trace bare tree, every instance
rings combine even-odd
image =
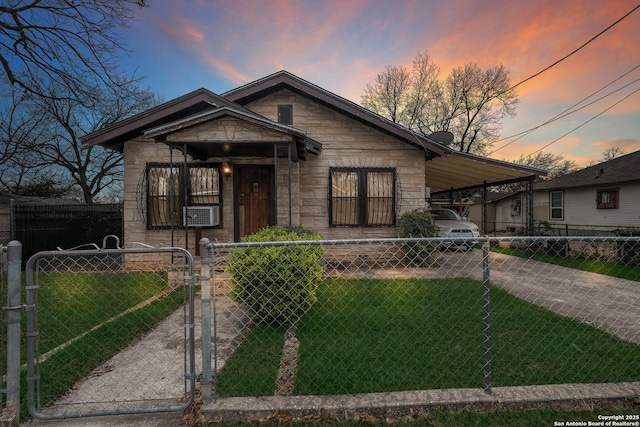
[[[128,81],[120,69],[120,54],[126,50],[118,31],[126,26],[133,17],[132,7],[145,7],[146,0],[83,0],[71,1],[49,0],[23,0],[4,2],[0,6],[0,79],[20,88],[26,93],[36,97],[50,98],[58,96],[48,90],[52,87],[65,87],[64,95],[77,100],[83,100],[92,95],[92,89],[97,86],[113,86]]]
[[[124,94],[122,90],[108,91],[103,88],[96,88],[97,93],[92,98],[96,100],[90,107],[63,96],[43,100],[36,105],[37,109],[31,111],[35,115],[41,114],[43,127],[41,138],[32,142],[31,160],[37,163],[40,168],[62,172],[66,182],[72,183],[75,189],[79,191],[84,202],[90,204],[106,190],[114,193],[114,187],[120,187],[122,183],[122,154],[114,150],[108,150],[98,146],[86,148],[81,146],[80,137],[127,117],[150,108],[161,102],[160,97],[153,92],[128,85]]]
[[[376,77],[375,85],[367,84],[362,99],[362,104],[369,109],[377,114],[387,118],[395,123],[402,123],[406,113],[406,109],[410,101],[411,75],[405,67],[386,66],[384,71]]]
[[[607,149],[602,152],[602,162],[608,161],[613,159],[613,158],[621,156],[625,154],[624,150],[619,147],[612,147]]]
[[[577,170],[577,165],[574,161],[564,159],[564,155],[558,155],[548,152],[540,151],[530,156],[522,155],[513,162],[519,164],[545,170],[548,174],[540,179],[548,180],[555,178]]]
[[[30,100],[28,95],[22,89],[0,84],[5,95],[0,103],[0,191],[8,191],[22,184],[28,169],[33,166],[29,151],[32,141],[39,138],[42,132],[42,116],[32,116],[29,110]]]
[[[446,79],[442,80],[439,75],[440,71],[430,58],[428,52],[416,54],[411,71],[399,67],[387,66],[384,72],[378,75],[374,84],[368,84],[361,98],[361,105],[386,118],[427,136],[436,131],[448,131],[454,134],[454,145],[458,151],[477,154],[485,154],[499,136],[503,118],[509,116],[513,117],[519,100],[515,89],[511,88],[508,69],[501,65],[482,70],[476,63],[469,63],[454,69]]]
[[[540,169],[547,172],[546,176],[542,176],[538,179],[543,180],[553,179],[574,171],[578,169],[577,165],[574,161],[565,159],[563,155],[558,155],[548,152],[540,151],[532,155],[528,156],[523,154],[517,159],[505,159],[509,162]],[[525,189],[525,183],[514,183],[498,186],[492,188],[492,191],[505,192],[512,192]]]
[[[133,17],[134,8],[146,6],[146,0],[13,0],[0,4],[0,87],[8,86],[16,96],[0,99],[0,117],[3,121],[0,133],[0,163],[4,162],[0,175],[0,186],[13,191],[47,191],[55,189],[56,194],[71,190],[88,204],[105,192],[114,192],[121,183],[122,157],[119,153],[94,147],[85,150],[81,148],[79,137],[155,105],[160,101],[158,95],[139,87],[139,78],[128,75],[120,69],[121,55],[129,53],[120,34]]]

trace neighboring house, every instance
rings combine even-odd
[[[235,241],[264,227],[277,224],[306,226],[331,239],[397,237],[400,233],[395,221],[403,212],[424,206],[427,193],[518,180],[532,180],[542,171],[531,168],[457,152],[429,138],[418,135],[367,110],[356,104],[285,71],[281,71],[220,95],[200,89],[84,137],[83,144],[90,146],[99,145],[124,152],[125,207],[125,242],[144,242],[151,245],[170,244],[193,249],[201,236],[220,242]]]
[[[539,221],[546,221],[555,226],[560,224],[605,227],[640,227],[640,150],[584,169],[561,176],[551,180],[539,182],[534,185],[534,218]]]

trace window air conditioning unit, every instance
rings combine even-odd
[[[189,227],[207,227],[216,226],[220,224],[219,206],[185,206],[183,209],[183,218],[184,226]]]

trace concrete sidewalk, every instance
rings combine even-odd
[[[429,411],[452,412],[463,410],[474,410],[483,412],[550,409],[562,411],[577,410],[594,410],[594,408],[615,408],[635,401],[640,394],[640,382],[610,384],[571,384],[511,387],[495,387],[489,395],[481,389],[450,389],[329,396],[302,396],[282,397],[272,396],[249,400],[245,398],[221,398],[216,402],[202,407],[200,411],[208,420],[221,420],[225,422],[241,421],[243,419],[260,419],[277,414],[292,418],[309,417],[348,419],[358,419],[358,416],[369,415],[383,421],[388,418],[394,420],[404,420]]]
[[[380,419],[407,420],[427,411],[452,412],[463,410],[472,410],[484,412],[551,409],[561,411],[578,410],[613,409],[635,401],[640,394],[640,382],[610,384],[572,384],[517,387],[495,387],[490,395],[479,389],[452,389],[331,396],[303,396],[283,397],[269,396],[258,399],[236,398],[220,398],[216,402],[203,406],[200,411],[208,421],[236,422],[246,419],[261,419],[278,414],[287,417],[306,417],[324,419],[357,419],[365,414]],[[172,427],[181,425],[181,413],[123,415],[44,421],[32,419],[23,426],[72,427]]]
[[[159,413],[155,414],[146,414],[126,415],[106,416],[75,418],[70,418],[59,420],[30,420],[20,425],[22,426],[30,426],[34,427],[38,426],[63,427],[177,427],[181,425],[182,417],[182,413]]]
[[[130,408],[136,411],[144,408],[182,405],[185,388],[185,347],[185,321],[182,307],[161,322],[141,339],[114,356],[96,370],[97,374],[89,376],[78,383],[52,405],[41,410],[45,414],[55,416],[66,414],[83,413],[84,417],[59,420],[29,420],[23,425],[84,426],[178,426],[182,418],[182,412],[156,412],[142,414],[90,417],[91,412],[102,411],[123,412]],[[242,309],[228,298],[221,298],[216,305],[218,314],[217,327],[218,356],[217,365],[219,369],[231,354],[247,323]],[[198,294],[194,300],[195,370],[196,376],[202,372],[201,300]]]

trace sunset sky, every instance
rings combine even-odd
[[[527,79],[570,53],[638,6],[638,0],[441,0],[149,0],[149,7],[135,10],[136,20],[127,31],[127,43],[133,54],[122,63],[126,68],[146,77],[144,83],[169,100],[201,87],[221,93],[283,69],[359,104],[362,91],[387,65],[410,66],[414,55],[426,49],[445,77],[452,68],[474,61],[482,68],[503,64],[509,70],[512,84]],[[566,117],[544,126],[514,142],[512,138],[497,142],[491,157],[510,160],[543,148],[581,165],[600,158],[605,148],[618,147],[627,154],[640,148],[640,8],[570,57],[518,87],[520,100],[516,117],[504,119],[502,137],[508,137],[536,127],[591,96],[573,109],[604,98]]]

